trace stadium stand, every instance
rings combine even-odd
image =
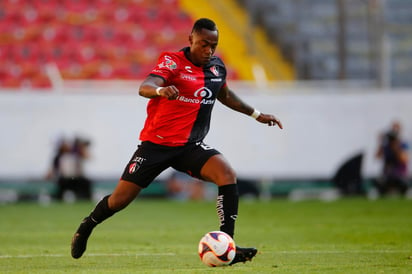
[[[256,80],[254,64],[260,64],[267,75],[267,80],[290,80],[294,78],[294,72],[290,63],[284,59],[277,48],[266,41],[263,31],[255,33],[260,40],[258,51],[260,55],[250,52],[247,37],[248,30],[243,27],[248,23],[247,15],[239,6],[235,0],[225,1],[211,1],[157,0],[91,0],[87,1],[75,0],[0,0],[0,88],[10,89],[33,88],[50,88],[54,82],[50,78],[50,65],[57,71],[64,80],[131,80],[142,79],[152,67],[161,51],[178,49],[187,44],[188,29],[193,25],[193,18],[212,16],[225,34],[225,39],[219,47],[218,55],[226,62],[229,78],[236,80]],[[228,24],[225,19],[232,18]]]
[[[382,59],[378,29],[384,29],[389,42],[388,65],[390,72],[391,86],[412,86],[412,80],[409,76],[412,70],[411,56],[412,30],[412,2],[408,0],[367,1],[341,0],[345,4],[346,28],[345,68],[343,77],[338,42],[339,24],[338,1],[322,0],[229,0],[225,1],[153,0],[3,0],[0,4],[0,88],[51,88],[47,64],[55,64],[65,80],[87,79],[94,80],[108,79],[133,80],[143,78],[153,65],[160,51],[167,50],[176,50],[187,43],[187,32],[196,17],[213,15],[222,31],[226,33],[219,50],[228,67],[230,79],[256,80],[251,64],[260,64],[266,73],[268,80],[331,80],[340,79],[376,81],[382,74]],[[384,28],[379,25],[378,3],[382,3]],[[250,28],[249,22],[258,27]],[[266,35],[273,44],[267,43]]]
[[[410,86],[412,82],[410,75],[412,68],[411,58],[412,16],[412,1],[406,0],[369,1],[347,0],[338,1],[322,0],[293,0],[289,1],[275,0],[237,0],[245,8],[253,19],[253,23],[264,27],[267,34],[273,42],[279,44],[284,55],[295,64],[298,79],[330,80],[341,79],[341,72],[338,41],[339,35],[339,15],[338,2],[342,3],[345,17],[344,30],[346,38],[344,78],[355,80],[376,80],[380,76],[382,65],[380,46],[380,35],[386,35],[390,44],[388,54],[391,81],[390,86]]]
[[[219,52],[222,52],[226,64],[235,68],[240,80],[254,81],[258,82],[273,81],[290,81],[295,79],[295,73],[292,64],[283,57],[277,44],[271,43],[267,38],[262,28],[251,28],[248,14],[236,0],[227,0],[223,1],[217,0],[200,1],[184,0],[180,1],[182,7],[187,13],[192,14],[194,18],[201,17],[208,17],[213,18],[219,27],[219,31],[224,38],[219,41]]]
[[[412,78],[410,77],[412,70],[412,62],[410,61],[412,57],[412,2],[407,0],[391,0],[387,2],[387,7],[386,20],[390,23],[388,27],[389,35],[392,41],[391,45],[393,53],[391,66],[393,71],[392,75],[394,85],[405,86],[412,86]]]
[[[46,70],[46,65],[51,62],[56,64],[64,79],[142,79],[155,62],[160,51],[178,49],[187,43],[187,30],[193,25],[193,20],[179,8],[179,2],[175,0],[123,0],[119,1],[105,0],[92,0],[88,1],[74,0],[35,0],[31,1],[19,0],[5,0],[0,2],[0,86],[7,88],[18,88],[25,87],[46,88],[51,86]]]

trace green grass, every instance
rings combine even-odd
[[[205,232],[218,229],[214,202],[175,202],[163,200],[138,200],[96,228],[89,242],[88,249],[82,258],[75,260],[70,257],[70,240],[81,219],[93,209],[93,203],[39,205],[34,203],[24,203],[0,206],[0,273],[185,273],[412,273],[412,200],[386,199],[374,201],[360,199],[344,199],[329,203],[317,201],[291,202],[286,200],[258,201],[241,201],[235,239],[240,246],[256,246],[260,252],[252,262],[221,268],[208,268],[201,263],[197,254],[197,242]]]

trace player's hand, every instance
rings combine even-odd
[[[161,96],[166,98],[170,100],[176,100],[179,95],[179,90],[173,85],[169,86],[163,87],[159,90],[160,96]]]
[[[257,118],[256,120],[260,122],[268,125],[269,126],[274,126],[278,125],[280,129],[283,129],[283,126],[280,120],[278,119],[273,115],[269,114],[265,114],[261,113]]]

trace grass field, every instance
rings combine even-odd
[[[201,263],[197,254],[197,242],[205,232],[218,229],[214,202],[177,202],[162,200],[138,200],[96,228],[89,242],[88,249],[82,258],[75,260],[70,257],[70,240],[81,219],[95,207],[93,203],[39,205],[34,203],[23,203],[0,206],[0,273],[274,273],[412,273],[412,200],[386,199],[373,201],[357,198],[329,202],[313,201],[295,202],[279,199],[268,201],[241,201],[235,239],[240,246],[256,246],[260,251],[253,262],[222,268],[208,268]]]

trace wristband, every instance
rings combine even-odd
[[[261,112],[258,110],[254,109],[253,113],[249,116],[254,117],[252,118],[256,119],[260,116]]]
[[[157,87],[156,89],[156,93],[159,97],[161,95],[160,92],[160,91],[162,87]]]

